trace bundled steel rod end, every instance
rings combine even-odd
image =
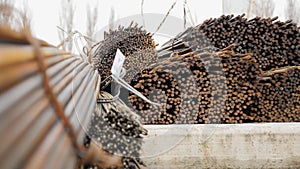
[[[94,162],[100,162],[104,159],[116,159],[117,156],[120,160],[123,168],[129,168],[135,166],[134,168],[138,168],[143,165],[143,162],[139,159],[143,137],[145,135],[147,135],[147,130],[143,128],[143,127],[136,114],[132,110],[117,99],[113,101],[111,101],[114,97],[110,94],[106,92],[102,91],[98,98],[101,98],[101,100],[108,100],[107,102],[105,101],[98,102],[95,112],[93,115],[92,120],[88,129],[88,133],[86,139],[86,146],[88,147],[88,151],[92,151],[93,157],[88,157],[92,159],[95,158]],[[96,154],[100,154],[105,152],[104,156],[96,156]],[[91,166],[97,166],[97,163],[91,163]],[[116,163],[111,163],[111,168]],[[93,149],[97,146],[95,151]]]
[[[111,70],[117,49],[119,49],[126,57],[125,61],[124,66],[127,72],[124,79],[127,83],[130,82],[133,77],[142,70],[149,65],[157,61],[157,52],[155,48],[156,46],[154,41],[151,35],[150,35],[144,30],[134,25],[132,25],[126,28],[120,27],[116,30],[112,30],[106,34],[105,39],[99,43],[98,47],[92,55],[92,60],[95,68],[98,69],[100,74],[103,79],[105,79],[111,75]],[[106,84],[101,84],[102,86]]]
[[[63,168],[67,165],[69,166],[74,165],[76,160],[85,157],[85,149],[81,143],[83,136],[83,132],[82,127],[87,127],[88,124],[86,119],[90,118],[96,102],[95,94],[98,88],[96,83],[99,78],[95,70],[83,60],[40,41],[31,36],[30,29],[24,29],[23,32],[15,32],[9,29],[2,29],[2,25],[0,25],[0,42],[1,46],[0,61],[0,75],[1,79],[0,92],[0,99],[2,104],[0,110],[0,136],[5,139],[1,141],[0,163],[2,168]],[[19,124],[11,129],[12,125],[17,122]],[[7,130],[12,129],[9,134],[7,138]],[[41,157],[48,160],[40,161]],[[74,105],[78,106],[76,113]],[[76,75],[73,74],[76,67]]]

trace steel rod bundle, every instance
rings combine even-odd
[[[153,101],[163,104],[160,106],[149,105],[135,95],[131,94],[129,100],[133,107],[140,111],[140,114],[144,123],[157,124],[188,123],[240,123],[249,121],[249,109],[252,105],[256,96],[252,82],[260,72],[256,59],[250,54],[236,54],[232,51],[226,49],[225,51],[212,53],[208,52],[198,53],[200,54],[190,53],[183,55],[175,54],[171,57],[163,62],[157,63],[151,68],[144,70],[137,78],[132,81],[132,85],[138,90],[146,96],[153,96]]]
[[[139,168],[144,164],[140,159],[141,148],[143,139],[143,136],[147,135],[147,131],[148,130],[144,129],[137,116],[132,110],[118,100],[114,100],[113,96],[108,93],[103,91],[99,93],[97,106],[94,114],[93,115],[87,132],[88,136],[85,143],[87,147],[91,146],[92,142],[94,141],[104,150],[112,156],[109,158],[117,157],[121,158],[118,162],[122,164],[117,168]],[[84,168],[100,168],[103,166],[98,166],[92,163],[91,165]]]
[[[268,80],[274,78],[272,83],[261,80],[256,81],[267,72],[278,71],[277,69],[290,70],[291,67],[300,65],[300,35],[298,26],[291,21],[281,22],[274,18],[262,18],[258,17],[248,20],[242,15],[235,17],[231,15],[227,16],[223,15],[219,18],[207,20],[194,28],[190,28],[165,44],[158,51],[159,63],[145,70],[132,81],[133,86],[147,96],[153,97],[153,101],[163,103],[157,107],[145,103],[139,98],[132,94],[128,98],[133,107],[139,110],[143,118],[144,123],[157,124],[184,123],[233,123],[279,121],[299,121],[299,96],[296,91],[300,84],[295,73],[291,76],[281,75],[283,78],[295,80],[284,80],[268,76]],[[290,88],[282,87],[286,93],[274,100],[272,92],[279,92],[277,87],[272,85],[276,82]],[[289,108],[283,105],[290,92],[294,94],[287,103],[293,105]],[[194,76],[196,83],[190,79],[189,70]],[[218,56],[216,60],[206,56]],[[264,90],[268,86],[272,89]],[[199,110],[194,109],[199,106]],[[186,71],[183,67],[188,68]]]
[[[84,152],[79,145],[83,143],[85,135],[83,128],[87,128],[90,119],[96,103],[96,95],[100,81],[98,73],[92,66],[85,62],[82,58],[74,56],[33,38],[25,32],[15,32],[1,27],[0,32],[0,105],[0,134],[1,138],[0,151],[0,164],[1,168],[74,168],[80,154]]]
[[[99,71],[102,79],[106,79],[111,73],[111,69],[117,49],[119,49],[125,55],[126,59],[124,64],[124,68],[128,71],[124,79],[125,81],[130,82],[133,77],[141,70],[142,70],[151,64],[156,62],[157,58],[157,52],[155,48],[156,46],[152,36],[136,24],[131,23],[127,28],[121,27],[115,30],[110,30],[110,33],[105,33],[104,40],[100,42],[93,56],[93,62],[95,66]]]
[[[194,28],[190,28],[165,44],[161,50],[159,50],[159,57],[165,58],[168,54],[166,56],[167,51],[171,52],[175,51],[179,52],[190,51],[198,51],[208,47],[214,47],[216,51],[222,49],[232,44],[236,44],[233,50],[237,53],[253,53],[262,70],[268,70],[285,66],[295,66],[299,65],[300,61],[299,53],[300,49],[300,33],[296,23],[294,23],[290,20],[285,22],[277,21],[277,17],[273,18],[263,18],[257,17],[249,20],[243,17],[245,15],[241,15],[234,17],[233,15],[223,16],[213,19],[209,19]]]
[[[300,122],[300,66],[291,66],[275,70],[265,72],[258,78],[256,86],[256,90],[258,94],[258,98],[255,101],[255,107],[252,108],[252,112],[256,113],[251,113],[255,121],[262,122],[288,122],[295,121]]]

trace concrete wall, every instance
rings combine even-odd
[[[149,131],[149,136],[145,139],[145,143],[143,147],[143,159],[146,163],[148,167],[153,169],[164,168],[180,169],[185,168],[300,168],[300,123],[262,123],[260,124],[241,124],[231,125],[229,124],[215,125],[152,125],[145,126]]]

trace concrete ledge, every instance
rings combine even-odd
[[[143,159],[149,168],[157,169],[158,168],[171,168],[175,169],[190,168],[300,168],[300,123],[259,123],[254,124],[226,124],[214,125],[210,124],[188,125],[148,125],[144,126],[149,130],[149,135],[145,140],[143,147]]]

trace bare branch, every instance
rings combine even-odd
[[[115,16],[115,12],[113,6],[111,9],[111,12],[109,20],[109,30],[113,30],[114,26]]]
[[[187,4],[186,0],[184,0],[183,8],[184,16],[184,29],[186,29],[186,23],[187,25],[186,18],[186,2]]]
[[[285,15],[286,19],[291,19],[295,22],[299,24],[300,24],[300,11],[299,13],[300,5],[300,1],[294,0],[287,0],[287,4],[285,10]]]
[[[191,24],[194,26],[195,24],[194,20],[192,15],[188,4],[186,3],[187,14],[188,12],[189,14],[189,16]]]
[[[144,28],[145,26],[144,14],[143,10],[144,6],[144,0],[142,0],[141,3],[141,13],[143,25]]]
[[[62,41],[60,42],[64,42],[62,46],[63,49],[69,52],[72,52],[73,46],[73,33],[72,31],[74,23],[74,19],[75,7],[72,0],[62,0],[61,2],[60,17],[59,15],[60,28],[64,30],[65,30],[65,32],[61,31],[59,31],[59,39]]]
[[[30,29],[30,18],[28,12],[28,6],[26,2],[25,1],[22,9],[16,9],[14,6],[14,0],[0,0],[0,24],[3,25],[9,26],[12,29],[16,31],[21,31],[25,29],[23,28]]]
[[[87,31],[86,33],[88,38],[93,39],[93,35],[96,33],[98,18],[98,3],[96,3],[96,6],[95,4],[93,9],[90,4],[87,7]],[[91,46],[90,41],[88,41],[89,45],[90,46]]]
[[[159,30],[166,20],[172,10],[176,4],[177,2],[177,0],[172,4],[172,6],[170,8],[161,22],[154,33],[154,34]]]
[[[272,17],[274,12],[275,6],[275,2],[274,4],[273,0],[252,0],[254,1],[249,1],[252,3],[248,5],[253,5],[252,9],[252,13],[257,16],[266,17]],[[250,7],[251,6],[247,7],[250,8]]]
[[[253,2],[253,0],[249,0],[248,2],[247,13],[247,18],[251,17],[250,16],[250,13]]]

